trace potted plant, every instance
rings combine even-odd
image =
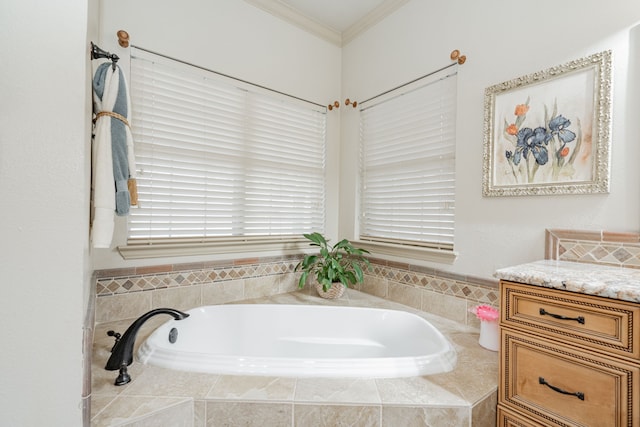
[[[331,247],[324,236],[317,232],[309,234],[302,234],[305,238],[311,241],[310,246],[319,246],[319,254],[306,255],[295,267],[295,271],[303,271],[299,281],[299,288],[303,288],[309,276],[315,277],[317,282],[316,288],[321,296],[329,298],[336,298],[342,295],[345,288],[356,283],[362,283],[364,278],[363,266],[369,266],[371,262],[363,255],[370,253],[366,250],[354,247],[347,239],[343,239]]]

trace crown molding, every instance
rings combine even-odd
[[[342,33],[337,30],[301,13],[296,9],[279,0],[244,0],[248,3],[315,35],[340,47],[344,46],[361,34],[382,20],[409,1],[410,0],[386,0]]]
[[[342,46],[346,45],[358,36],[370,28],[390,15],[395,11],[405,4],[409,2],[409,0],[385,0],[385,1],[347,29],[342,34]]]
[[[301,13],[295,9],[278,0],[245,0],[246,2],[267,12],[317,36],[318,36],[338,46],[342,46],[342,38],[341,33]]]

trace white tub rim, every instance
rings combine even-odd
[[[369,307],[303,304],[253,304],[234,303],[230,304],[202,306],[187,310],[189,314],[208,309],[255,309],[267,306],[271,308],[304,310],[308,309],[317,310],[337,309],[356,312],[362,310],[370,312],[385,313],[392,312],[418,319],[436,332],[436,336],[441,342],[442,346],[438,352],[422,356],[359,358],[355,357],[326,359],[321,358],[238,356],[215,355],[211,360],[198,353],[181,352],[179,360],[173,351],[155,347],[151,344],[154,336],[159,336],[168,332],[164,329],[174,324],[177,328],[182,321],[170,320],[157,328],[141,346],[138,352],[138,360],[142,363],[171,369],[214,374],[295,377],[307,378],[316,377],[338,377],[397,378],[418,376],[449,372],[455,368],[457,361],[456,351],[447,338],[433,324],[423,317],[409,311],[384,308]]]

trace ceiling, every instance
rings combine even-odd
[[[281,2],[288,5],[302,14],[315,20],[339,32],[343,32],[361,19],[374,9],[380,5],[385,0],[324,0],[320,1],[308,0],[281,0]]]
[[[295,25],[327,40],[339,46],[345,45],[361,33],[383,19],[410,0],[273,0],[245,0],[245,1]]]

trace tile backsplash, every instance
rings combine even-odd
[[[103,270],[96,272],[96,323],[135,318],[149,310],[165,306],[187,309],[203,305],[219,304],[253,298],[257,298],[295,291],[299,274],[293,271],[300,257],[289,256],[230,260],[226,262],[177,264],[146,267]],[[478,326],[475,316],[468,316],[468,309],[480,303],[496,305],[498,301],[497,282],[447,273],[434,269],[376,259],[372,259],[372,266],[366,274],[364,283],[355,288],[365,292],[464,323]]]
[[[545,259],[550,259],[631,268],[640,268],[640,233],[621,233],[602,231],[588,231],[552,229],[546,231]]]
[[[135,318],[149,310],[163,306],[187,309],[202,305],[218,304],[291,292],[297,290],[298,273],[293,272],[300,256],[284,256],[150,266],[96,271],[96,323]],[[477,304],[498,305],[498,282],[455,274],[405,263],[392,262],[374,258],[363,284],[356,286],[358,290],[477,327],[475,316],[469,316],[468,309]],[[545,258],[632,268],[640,268],[640,234],[593,231],[551,229],[546,231]]]

